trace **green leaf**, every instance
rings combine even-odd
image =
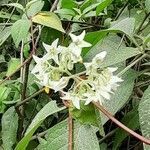
[[[109,35],[111,36],[106,37],[103,41],[101,40],[94,46],[91,48],[85,56],[85,58],[84,56],[85,61],[89,61],[92,60],[93,57],[97,54],[103,51],[106,51],[107,53],[106,57],[102,65],[102,67],[104,67],[116,64],[120,62],[122,62],[129,58],[137,55],[141,53],[137,48],[127,47],[126,47],[123,45],[122,44],[119,48],[120,42],[121,39],[118,37],[113,35]]]
[[[32,121],[32,122],[28,128],[26,132],[24,137],[22,139],[17,145],[15,149],[16,150],[25,150],[32,136],[36,130],[46,118],[47,117],[57,112],[65,109],[65,107],[60,107],[62,108],[57,107],[56,103],[55,101],[51,101],[45,105],[38,113]]]
[[[97,6],[96,11],[96,15],[100,15],[98,14],[103,11],[105,8],[111,4],[112,0],[105,0],[103,1]]]
[[[150,11],[150,0],[146,0],[145,3],[146,9],[149,14]]]
[[[90,11],[97,7],[99,4],[100,3],[95,3],[97,4],[93,4],[89,6],[83,10],[83,14],[85,14]]]
[[[139,126],[139,117],[137,107],[135,107],[132,111],[128,112],[125,116],[121,121],[121,122],[131,129],[134,130],[136,130]],[[129,134],[123,130],[119,128],[116,130],[116,131],[114,139],[113,148],[113,150],[117,150],[122,143],[122,142]]]
[[[17,3],[10,3],[5,5],[10,6],[12,6],[17,8],[23,11],[24,11],[24,8],[21,4]]]
[[[32,18],[32,21],[39,24],[49,27],[50,27],[62,32],[65,32],[63,28],[62,27],[61,21],[60,20],[57,16],[57,15],[51,12],[43,12],[39,13]]]
[[[120,31],[124,33],[130,37],[134,37],[133,36],[135,25],[135,19],[133,18],[126,18],[122,20],[113,25],[112,27],[107,30],[110,31]]]
[[[18,124],[18,116],[16,112],[14,107],[10,107],[4,114],[2,118],[2,134],[3,148],[6,150],[12,150],[12,146],[16,143],[16,139]]]
[[[74,118],[78,121],[82,123],[83,124],[88,124],[98,126],[96,115],[94,106],[92,104],[86,105],[83,104],[85,103],[80,103],[81,109],[71,108],[70,107],[70,111],[73,117]]]
[[[6,76],[10,76],[18,67],[19,65],[20,67],[20,59],[15,58],[11,58],[11,59],[8,64],[8,69],[6,75]]]
[[[139,107],[139,120],[142,133],[143,136],[148,138],[149,140],[150,136],[150,86],[149,86],[144,93],[144,94],[140,102]],[[150,146],[145,144],[144,145],[144,150],[150,150]]]
[[[13,25],[11,29],[11,31],[12,37],[17,48],[19,45],[19,43],[27,37],[28,33],[31,23],[29,20],[19,19],[21,20],[16,21]]]
[[[84,48],[82,52],[82,54],[84,57],[86,53],[93,47],[95,46],[93,45],[95,45],[99,42],[105,37],[106,37],[107,32],[95,31],[97,32],[91,32],[87,33],[85,37],[85,41],[86,41],[92,44],[92,47]]]
[[[93,126],[86,125],[82,125],[75,121],[74,124],[74,130],[73,134],[74,144],[74,150],[100,150],[98,140],[96,136],[96,134],[97,128],[91,127]],[[40,149],[49,150],[50,146],[51,148],[51,150],[67,150],[68,148],[68,128],[67,121],[64,121],[60,123],[49,129],[47,134],[45,135],[46,141],[45,141],[38,146],[37,150],[42,150]]]
[[[8,27],[4,28],[4,30],[1,30],[1,27],[0,30],[1,31],[0,38],[0,46],[7,40],[11,33],[11,27]]]
[[[44,5],[44,1],[40,0],[34,0],[30,1],[28,4],[27,2],[26,8],[26,12],[28,17],[31,17],[35,15],[41,11]]]
[[[61,7],[64,8],[71,9],[76,8],[77,5],[74,0],[61,0]]]

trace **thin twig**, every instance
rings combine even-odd
[[[118,13],[115,18],[115,20],[117,20],[123,12],[124,10],[128,5],[129,0],[124,4],[124,5],[120,11]]]
[[[71,115],[69,112],[68,123],[68,128],[69,128],[68,132],[69,130],[68,135],[68,150],[72,150],[73,148],[73,120]]]
[[[44,88],[42,89],[41,89],[30,96],[22,101],[19,101],[15,106],[16,108],[31,100],[33,98],[43,92],[45,88]]]
[[[58,5],[59,0],[55,0],[50,10],[50,12],[53,12],[57,7],[57,3]]]
[[[146,14],[145,15],[145,16],[143,20],[139,26],[137,30],[137,33],[139,33],[143,25],[147,19],[149,17],[150,13]]]
[[[121,76],[128,70],[133,66],[139,61],[146,57],[146,54],[144,54],[136,60],[134,62],[127,66],[127,67],[117,74],[119,76]]]
[[[130,129],[126,126],[120,122],[115,118],[114,118],[112,114],[106,110],[103,106],[93,101],[92,103],[95,105],[93,106],[95,106],[104,114],[112,121],[119,127],[126,131],[126,132],[130,134],[144,143],[150,145],[150,139],[148,139],[138,134],[137,133]]]
[[[8,76],[3,80],[0,82],[0,85],[4,83],[4,82],[8,80],[17,72],[23,67],[24,67],[24,65],[30,61],[32,57],[32,54],[31,54],[28,59],[25,60],[22,65],[19,66],[13,73]]]
[[[86,25],[91,26],[102,28],[104,28],[104,26],[96,24],[89,23],[80,21],[68,20],[62,20],[60,21],[66,22],[75,23],[82,24]]]

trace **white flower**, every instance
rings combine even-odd
[[[69,34],[74,44],[80,48],[86,47],[90,47],[91,45],[91,44],[85,41],[84,42],[85,32],[84,30],[79,36],[77,36],[71,33]]]
[[[59,64],[58,55],[60,53],[60,49],[58,48],[57,47],[58,43],[58,39],[54,40],[56,41],[52,41],[54,42],[50,45],[48,45],[44,43],[43,44],[44,47],[47,52],[47,53],[44,57],[44,59],[48,60],[52,59],[58,64]]]
[[[76,94],[69,92],[64,92],[65,96],[64,96],[60,98],[64,100],[68,100],[72,101],[73,105],[78,109],[80,109],[80,99]]]
[[[100,67],[100,66],[107,54],[107,53],[108,52],[104,51],[100,53],[95,56],[92,61],[92,64],[96,66],[94,67],[98,67],[96,68]]]
[[[52,88],[55,92],[60,91],[67,86],[69,79],[68,77],[63,77],[58,81],[51,81],[50,84],[50,88]]]
[[[46,71],[47,65],[48,65],[46,60],[42,58],[36,57],[38,56],[33,55],[33,59],[35,60],[36,64],[32,71],[30,72],[33,74],[40,73]]]

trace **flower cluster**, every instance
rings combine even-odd
[[[41,85],[47,88],[53,89],[55,92],[60,91],[65,95],[61,98],[65,100],[70,100],[76,108],[80,109],[80,101],[85,101],[85,105],[89,104],[92,101],[100,102],[102,104],[105,98],[109,100],[111,95],[118,86],[118,82],[122,82],[123,80],[113,74],[118,68],[110,68],[112,67],[102,68],[101,66],[106,56],[106,50],[98,54],[93,58],[92,62],[84,63],[83,64],[85,68],[85,72],[83,73],[84,77],[83,79],[80,75],[81,73],[72,75],[71,73],[76,63],[82,63],[81,51],[82,53],[82,48],[91,46],[91,44],[85,41],[84,42],[85,31],[84,31],[78,36],[71,34],[70,35],[72,41],[71,44],[67,47],[62,46],[58,45],[58,38],[50,45],[43,43],[43,45],[47,53],[41,58],[34,55],[33,57],[36,63],[35,67],[33,68],[32,72],[38,80],[37,82]],[[74,82],[70,89],[66,92],[62,90],[68,85],[68,83],[70,78],[74,78]]]

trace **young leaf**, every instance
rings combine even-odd
[[[19,45],[19,43],[27,37],[28,33],[31,23],[29,20],[19,19],[21,20],[16,21],[13,25],[11,29],[11,31],[12,37],[17,48]]]
[[[26,12],[28,17],[31,17],[35,15],[41,11],[44,5],[44,1],[40,0],[34,0],[30,1],[28,4],[27,2],[26,8]]]
[[[70,9],[75,8],[76,8],[77,5],[74,0],[61,0],[61,7],[64,8]]]
[[[0,38],[0,46],[5,42],[10,35],[11,33],[11,27],[7,27],[5,28],[3,29],[5,30],[1,30],[1,27],[0,30],[1,31]]]
[[[65,32],[63,28],[62,27],[61,21],[60,20],[57,16],[57,15],[51,12],[42,12],[40,13],[39,13],[33,17],[32,16],[32,21],[39,24],[49,27],[50,27],[62,32]]]
[[[139,112],[139,120],[142,133],[142,135],[148,138],[150,138],[150,86],[149,86],[144,93],[144,94],[141,100],[139,106],[139,110],[138,108]],[[145,150],[149,150],[150,146],[145,144],[144,143],[144,148]]]
[[[16,112],[14,107],[10,107],[4,114],[2,118],[2,134],[3,148],[6,150],[12,150],[12,146],[16,143],[16,137],[18,125],[18,116]]]
[[[91,127],[93,126],[86,125],[82,125],[77,122],[74,122],[73,139],[74,139],[73,143],[74,147],[75,150],[100,150],[98,140],[96,136],[96,134],[97,128]],[[49,129],[47,134],[45,136],[46,140],[45,142],[40,144],[37,149],[38,150],[44,149],[45,150],[49,150],[50,146],[51,148],[51,150],[66,150],[68,147],[68,128],[67,121],[62,121],[62,122]]]
[[[101,3],[97,6],[96,11],[96,15],[100,15],[98,14],[103,11],[105,8],[111,4],[112,0],[103,0],[105,1],[101,1]]]
[[[57,106],[55,101],[51,101],[45,105],[38,113],[32,121],[32,122],[28,128],[25,134],[25,135],[22,140],[18,143],[15,149],[16,150],[25,150],[32,136],[36,130],[46,118],[47,117],[57,112],[65,109],[65,107],[60,107],[62,108],[57,107]]]
[[[7,76],[9,76],[17,69],[20,64],[20,59],[15,58],[11,58],[11,59],[8,64],[8,69],[6,75]]]

